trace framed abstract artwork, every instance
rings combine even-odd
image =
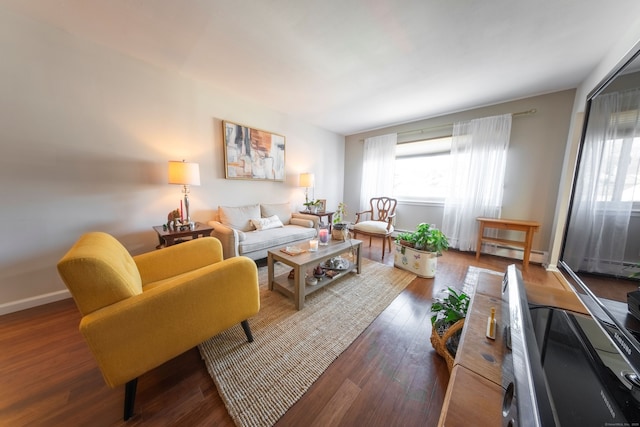
[[[285,181],[285,137],[274,133],[223,120],[224,159],[225,163],[225,179],[234,179],[278,181]]]

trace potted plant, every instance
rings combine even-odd
[[[445,358],[449,371],[451,371],[459,342],[466,315],[470,301],[470,297],[462,291],[459,292],[450,287],[441,293],[441,296],[436,297],[431,307],[431,320],[432,326],[431,341],[432,345],[438,354]]]
[[[303,205],[306,207],[306,211],[309,212],[313,213],[317,213],[318,205],[319,207],[320,201],[318,200],[308,200],[310,201],[306,201]]]
[[[438,229],[434,226],[427,223],[422,223],[417,226],[416,231],[412,232],[402,232],[397,235],[395,241],[396,245],[396,249],[394,257],[394,265],[400,268],[413,272],[420,277],[431,278],[435,276],[437,265],[437,257],[442,255],[442,252],[448,249],[449,245],[447,237]]]
[[[338,240],[342,241],[346,240],[348,233],[348,224],[346,221],[346,205],[342,202],[340,202],[337,207],[336,211],[333,215],[332,224],[332,237],[334,240]]]

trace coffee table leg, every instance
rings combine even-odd
[[[268,289],[272,291],[273,289],[274,269],[274,263],[273,258],[271,254],[268,254],[267,260],[269,261],[267,262],[268,268]]]
[[[356,245],[357,256],[356,256],[357,274],[360,274],[361,272],[361,244],[357,244],[359,245]]]
[[[305,289],[305,283],[304,270],[297,266],[294,269],[294,275],[296,283],[294,295],[294,299],[297,311],[304,307]]]

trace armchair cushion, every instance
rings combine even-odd
[[[393,225],[383,221],[364,221],[354,225],[354,229],[361,232],[377,234],[385,235],[394,231]]]
[[[131,256],[116,239],[105,233],[94,233],[81,236],[74,246],[74,251],[66,254],[58,264],[58,270],[65,279],[66,284],[76,303],[80,312],[84,315],[128,298],[142,293],[142,280],[135,262]],[[99,257],[95,256],[96,252],[100,253]],[[91,280],[87,280],[90,276]]]

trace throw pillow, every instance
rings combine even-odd
[[[252,205],[237,207],[233,207],[219,206],[218,213],[220,218],[220,222],[224,225],[231,228],[242,231],[252,231],[254,228],[251,219],[260,217],[260,208],[258,204]]]
[[[266,218],[277,215],[283,224],[289,224],[292,216],[290,204],[288,203],[270,204],[261,204],[260,207],[261,213],[261,217]]]
[[[284,226],[283,224],[277,215],[272,216],[267,218],[263,218],[251,219],[252,224],[258,231],[270,229],[275,228],[279,228]]]

